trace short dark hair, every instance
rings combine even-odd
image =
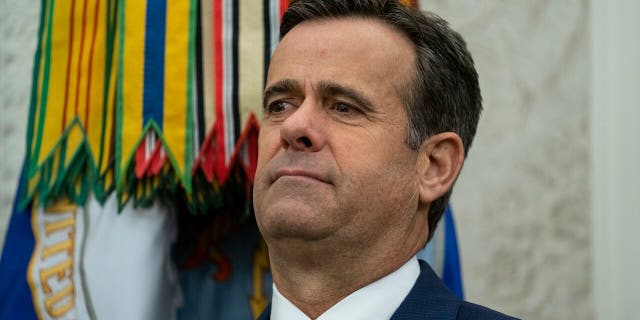
[[[400,92],[408,117],[405,143],[416,151],[426,139],[435,134],[446,132],[455,132],[461,137],[466,155],[473,141],[482,107],[482,100],[477,75],[471,55],[467,50],[465,42],[459,34],[451,29],[446,21],[434,14],[407,7],[397,0],[293,0],[284,15],[280,29],[280,39],[297,25],[305,21],[338,18],[358,17],[378,19],[396,29],[412,41],[416,51],[416,71],[407,87]],[[434,201],[431,205],[428,216],[429,238],[431,238],[439,220],[443,214],[451,194],[450,189],[446,194]]]

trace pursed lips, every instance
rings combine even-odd
[[[321,182],[325,183],[329,183],[326,178],[323,178],[320,174],[299,168],[282,168],[277,170],[274,176],[273,175],[272,183],[276,181],[282,177],[296,177],[312,179]]]

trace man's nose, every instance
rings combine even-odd
[[[315,152],[321,150],[324,146],[326,139],[324,129],[322,126],[322,111],[310,101],[306,101],[296,109],[281,125],[281,141],[282,147],[286,150],[309,152]]]

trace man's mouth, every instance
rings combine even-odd
[[[301,168],[281,168],[276,171],[272,178],[272,183],[279,179],[283,177],[292,177],[312,179],[321,182],[325,183],[329,183],[328,179],[327,179],[320,174],[315,172],[306,170]]]

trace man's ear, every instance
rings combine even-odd
[[[419,201],[422,203],[430,203],[443,195],[451,188],[457,177],[461,169],[464,159],[464,148],[460,137],[456,133],[450,132],[444,132],[430,137],[424,141],[420,148],[420,161],[418,166],[419,182]]]

